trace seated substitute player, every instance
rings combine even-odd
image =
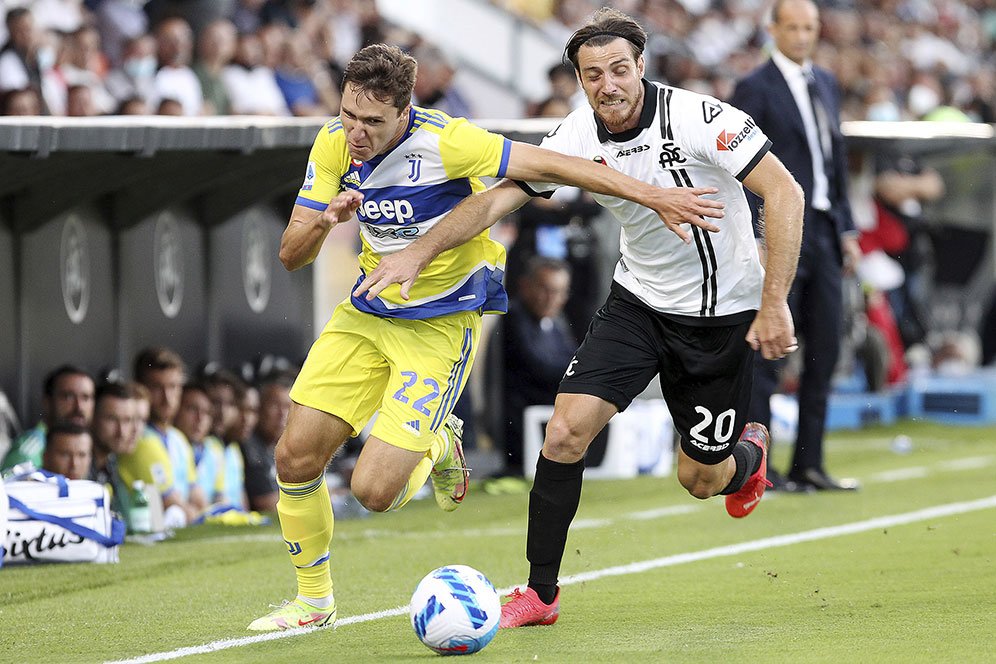
[[[755,508],[765,488],[766,429],[747,420],[754,354],[759,348],[766,358],[781,357],[797,348],[787,300],[801,241],[803,199],[800,187],[769,149],[770,143],[748,115],[713,98],[643,79],[646,33],[634,20],[616,10],[602,9],[567,42],[566,57],[573,63],[592,110],[575,110],[541,145],[605,162],[609,170],[635,174],[656,186],[713,186],[726,206],[722,232],[710,234],[695,226],[672,235],[649,210],[609,196],[594,197],[622,222],[621,254],[609,297],[597,315],[562,379],[531,489],[526,552],[530,565],[529,587],[514,592],[503,607],[501,627],[552,624],[559,615],[558,577],[569,526],[579,505],[585,452],[596,434],[659,374],[662,390],[681,437],[678,465],[678,481],[700,500],[724,493],[729,515],[743,518]],[[528,200],[527,192],[550,192],[557,185],[502,183],[467,200],[424,237],[400,253],[385,258],[353,294],[377,295],[389,284],[400,283],[402,296],[408,295],[415,277],[434,256],[469,239]],[[763,198],[767,215],[767,262],[762,270],[752,231],[751,215],[741,183]]]
[[[406,302],[396,287],[373,299],[352,298],[340,303],[312,348],[290,394],[294,404],[275,452],[279,490],[278,514],[298,580],[298,597],[252,623],[248,629],[262,631],[332,623],[336,614],[328,559],[333,517],[323,471],[335,451],[379,410],[379,416],[351,474],[351,490],[369,510],[382,511],[403,507],[431,474],[437,504],[447,512],[456,508],[466,495],[468,480],[461,445],[461,423],[450,414],[466,382],[477,350],[482,312],[503,311],[508,301],[501,282],[505,251],[483,231],[429,264],[412,290],[415,298]],[[478,177],[512,177],[525,180],[562,182],[608,195],[624,196],[654,209],[669,224],[688,222],[716,230],[704,217],[722,217],[722,204],[698,196],[716,191],[710,188],[679,190],[657,188],[591,162],[515,142],[439,112],[410,105],[417,63],[397,48],[376,44],[360,50],[344,71],[341,113],[320,131],[311,152],[304,182],[281,242],[280,259],[287,269],[297,269],[313,261],[331,228],[357,214],[362,242],[361,269],[368,274],[384,256],[402,249],[434,225],[461,200],[484,188]]]

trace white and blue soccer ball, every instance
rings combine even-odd
[[[484,574],[466,565],[448,565],[432,571],[421,580],[413,594],[410,605],[410,616],[413,629],[423,644],[437,653],[445,655],[461,655],[474,653],[484,648],[494,637],[499,627],[501,608],[499,595],[493,585]]]

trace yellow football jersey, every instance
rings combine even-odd
[[[295,202],[312,209],[323,211],[332,198],[345,189],[359,190],[365,197],[357,213],[362,243],[360,265],[364,276],[377,265],[381,257],[400,250],[425,233],[466,197],[485,188],[480,177],[504,177],[511,145],[508,139],[480,128],[461,118],[451,118],[440,111],[411,107],[407,132],[401,142],[388,152],[365,162],[351,160],[341,120],[334,118],[321,129],[311,150],[305,180]],[[421,273],[413,285],[408,302],[400,297],[400,284],[391,285],[372,301],[353,297],[351,301],[358,310],[384,317],[423,319],[462,311],[505,312],[508,299],[502,284],[505,265],[505,247],[490,239],[488,229],[467,243],[438,255]]]

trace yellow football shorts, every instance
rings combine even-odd
[[[296,403],[335,415],[351,425],[355,435],[364,428],[373,415],[380,412],[370,434],[392,445],[412,451],[427,451],[435,434],[451,412],[466,383],[475,358],[481,331],[481,315],[476,312],[462,312],[425,320],[384,318],[360,312],[347,300],[337,306],[325,328],[313,345],[289,395]]]

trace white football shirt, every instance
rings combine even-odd
[[[662,187],[716,187],[720,192],[710,197],[726,203],[724,219],[710,219],[722,230],[715,234],[691,225],[692,244],[687,245],[667,228],[653,210],[623,199],[595,194],[596,200],[621,222],[621,258],[614,271],[614,280],[653,309],[699,324],[729,324],[733,315],[756,311],[760,305],[763,276],[753,232],[751,213],[741,183],[772,145],[749,115],[712,97],[644,80],[644,102],[638,127],[619,134],[611,135],[589,107],[573,111],[540,145],[565,154],[591,159],[645,182]],[[547,195],[562,185],[547,183],[520,183],[521,188],[534,195]]]

